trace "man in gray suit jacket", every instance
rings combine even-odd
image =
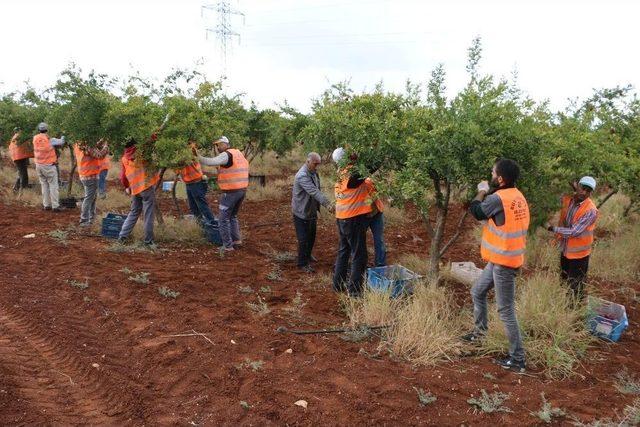
[[[333,205],[329,200],[321,191],[320,180],[316,170],[321,163],[321,158],[319,154],[312,152],[308,154],[305,164],[296,173],[293,187],[292,198],[292,207],[293,217],[298,243],[298,259],[297,264],[299,268],[306,272],[311,273],[315,270],[309,264],[313,258],[311,254],[315,241],[317,222],[317,215],[321,205],[331,212],[335,212]]]

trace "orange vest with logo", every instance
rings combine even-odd
[[[365,184],[369,186],[370,194],[371,197],[375,205],[378,212],[383,212],[384,210],[384,205],[382,200],[378,194],[374,183],[372,179],[368,178],[365,179]]]
[[[191,183],[196,182],[201,180],[203,176],[200,163],[197,160],[193,163],[185,167],[178,171],[182,179],[185,183]]]
[[[13,137],[9,145],[9,149],[11,157],[13,161],[21,160],[26,158],[30,158],[34,157],[33,152],[27,143],[19,144],[17,138]]]
[[[100,172],[101,169],[102,159],[95,158],[85,154],[79,147],[77,143],[74,146],[74,152],[76,159],[78,173],[81,179],[84,178],[89,178],[97,176]]]
[[[372,205],[373,201],[371,197],[371,187],[367,184],[366,180],[356,188],[348,188],[347,186],[350,176],[350,167],[338,171],[338,179],[335,184],[334,191],[336,201],[335,214],[337,219],[346,219],[373,212]]]
[[[498,227],[493,218],[488,219],[483,228],[481,247],[481,256],[485,261],[511,268],[520,268],[524,262],[524,256],[526,248],[526,238],[530,220],[529,208],[525,198],[517,188],[508,188],[494,192],[501,200],[505,217],[505,223]]]
[[[33,140],[34,154],[34,159],[36,164],[45,165],[49,165],[57,163],[57,157],[54,149],[51,145],[49,138],[46,134],[41,133],[34,136]]]
[[[596,221],[583,231],[580,235],[573,237],[568,237],[565,257],[569,259],[578,259],[583,258],[591,254],[594,237],[594,232],[596,225]],[[570,227],[581,219],[588,211],[597,209],[593,201],[589,198],[585,199],[574,214],[571,223],[566,222],[568,212],[572,197],[570,196],[564,196],[562,199],[562,206],[560,214],[559,224],[561,227],[565,226]],[[557,235],[558,240],[562,240],[563,236]]]
[[[104,157],[101,161],[100,171],[107,170],[109,170],[110,166],[110,160],[108,155]]]
[[[218,170],[217,182],[220,189],[224,191],[246,189],[249,183],[249,164],[242,152],[236,149],[230,149],[226,150],[232,155],[232,166],[227,168],[221,166]]]
[[[125,171],[125,175],[129,183],[129,188],[132,195],[136,195],[155,185],[159,182],[159,174],[157,171],[150,179],[145,168],[136,164],[135,160],[129,160],[123,156],[121,161]]]

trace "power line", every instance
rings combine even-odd
[[[214,4],[206,4],[201,7],[201,16],[204,17],[204,12],[208,10],[216,12],[217,16],[216,26],[213,28],[208,27],[204,29],[207,39],[208,39],[209,32],[215,34],[220,46],[223,67],[226,71],[227,52],[230,44],[234,37],[237,37],[240,41],[240,34],[234,30],[231,21],[232,15],[242,16],[244,21],[245,14],[232,8],[229,0],[221,0]]]

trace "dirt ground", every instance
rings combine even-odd
[[[301,336],[276,332],[276,328],[317,328],[341,325],[346,319],[328,282],[337,243],[335,228],[321,222],[314,255],[319,259],[316,275],[300,273],[292,261],[278,263],[267,255],[269,249],[295,252],[296,241],[290,218],[288,194],[276,201],[244,203],[240,216],[246,245],[243,249],[222,259],[214,246],[163,245],[160,252],[115,253],[107,250],[112,242],[97,235],[83,235],[71,230],[65,245],[46,233],[77,223],[78,209],[57,214],[0,201],[0,424],[222,425],[536,425],[541,421],[530,413],[541,408],[541,391],[551,403],[583,422],[618,415],[634,398],[619,394],[614,385],[614,374],[625,367],[632,373],[640,372],[640,337],[638,333],[638,308],[619,294],[615,299],[626,304],[631,324],[618,344],[597,343],[572,379],[552,382],[536,371],[522,377],[502,370],[488,358],[468,358],[432,367],[415,367],[384,354],[375,359],[377,341],[349,342],[334,334]],[[402,229],[391,227],[386,231],[391,262],[407,251],[425,255],[429,239],[417,220]],[[487,414],[474,411],[466,400],[484,390],[511,393],[505,404],[514,412]],[[475,242],[459,241],[447,259],[479,261]],[[413,387],[434,393],[438,401],[422,408]],[[272,311],[261,317],[246,304],[257,302],[259,295]],[[163,285],[181,293],[176,300],[162,297],[157,291]],[[128,279],[141,271],[149,274],[146,286]],[[281,268],[281,281],[266,278],[277,263]],[[90,284],[85,291],[69,284],[73,280]],[[468,292],[461,286],[451,290],[464,297]],[[299,399],[309,402],[307,409],[293,404]],[[35,232],[35,238],[22,237]]]

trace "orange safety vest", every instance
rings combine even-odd
[[[569,259],[579,259],[590,255],[594,238],[594,232],[596,225],[596,221],[583,231],[580,235],[573,237],[568,237],[565,257]],[[560,214],[559,225],[570,227],[579,221],[581,217],[585,215],[588,211],[597,209],[593,201],[589,198],[585,199],[578,208],[573,217],[571,223],[566,222],[568,212],[572,197],[570,196],[563,196],[562,201],[562,206]],[[557,234],[557,238],[560,242],[564,236]]]
[[[366,185],[368,185],[370,190],[370,194],[378,212],[383,212],[384,210],[384,205],[382,200],[379,195],[378,196],[377,190],[373,181],[371,178],[366,178],[365,181]]]
[[[524,256],[526,248],[526,238],[530,220],[529,208],[526,200],[520,191],[515,188],[500,189],[495,193],[501,200],[505,217],[505,223],[501,226],[497,226],[493,218],[488,219],[483,228],[481,247],[481,256],[485,261],[511,268],[520,268],[524,262]]]
[[[109,170],[110,166],[110,160],[108,155],[104,157],[101,161],[100,171],[107,170]]]
[[[182,179],[185,183],[191,183],[196,182],[201,180],[203,176],[200,163],[196,160],[195,162],[179,170],[178,172]]]
[[[232,164],[229,168],[220,166],[218,173],[217,182],[220,189],[224,191],[231,190],[247,189],[249,182],[249,164],[242,152],[236,149],[229,149],[227,150],[232,156]]]
[[[136,195],[157,184],[159,180],[159,174],[157,171],[150,179],[145,168],[136,164],[135,160],[129,160],[123,156],[121,160],[123,165],[126,177],[129,183],[129,187],[132,195]]]
[[[97,176],[100,172],[101,169],[102,159],[95,158],[85,154],[79,147],[77,143],[74,146],[74,152],[76,159],[78,173],[81,179],[84,178],[88,178]]]
[[[337,219],[346,219],[355,217],[361,215],[371,213],[372,209],[371,187],[365,182],[356,188],[348,188],[347,186],[350,176],[349,170],[352,168],[348,167],[338,172],[338,179],[334,188],[335,200],[336,198],[335,214]]]
[[[13,161],[21,160],[26,158],[30,158],[34,157],[33,152],[27,143],[19,144],[17,138],[13,137],[9,145],[9,149],[11,157]]]
[[[34,159],[36,164],[47,165],[51,165],[57,163],[57,157],[54,149],[51,145],[49,138],[45,133],[40,133],[35,135],[33,139],[34,155]]]

